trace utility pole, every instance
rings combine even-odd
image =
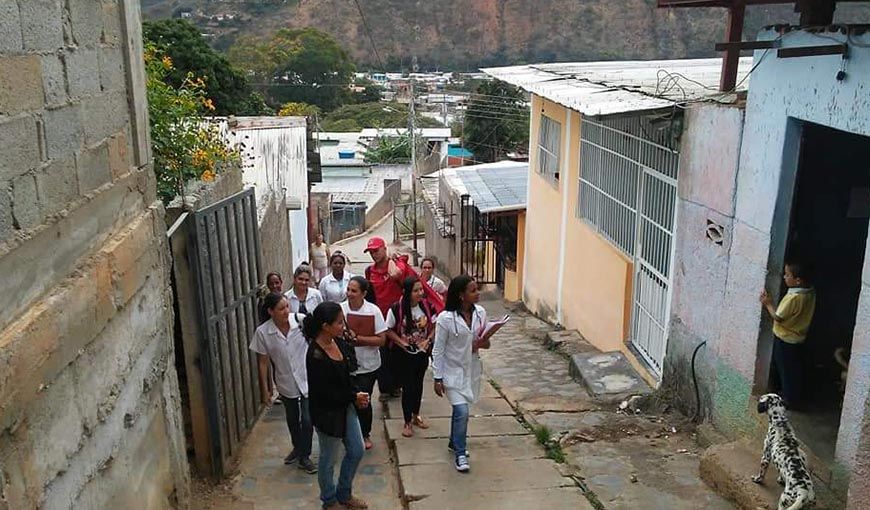
[[[417,58],[415,55],[412,60],[412,72],[410,78],[409,128],[411,133],[411,171],[413,222],[412,244],[413,250],[413,264],[418,267],[418,261],[419,255],[418,251],[417,228],[418,224],[417,211],[417,188],[416,184],[417,176],[416,151],[417,150],[416,135],[415,110],[415,81],[414,74],[418,71]]]

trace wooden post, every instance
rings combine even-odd
[[[720,80],[720,91],[727,92],[734,90],[736,86],[740,54],[740,50],[736,47],[730,47],[725,50],[723,58],[721,75]],[[737,0],[728,8],[728,19],[726,31],[726,42],[741,42],[742,36],[745,13],[745,2],[742,0]]]

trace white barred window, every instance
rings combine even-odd
[[[559,178],[559,165],[561,134],[561,124],[558,122],[542,114],[541,118],[539,138],[538,163],[538,173],[546,177],[554,182],[558,182]]]

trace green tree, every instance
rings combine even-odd
[[[147,44],[151,44],[162,53],[170,57],[173,62],[173,68],[166,77],[167,83],[175,87],[180,87],[190,75],[202,78],[206,83],[209,96],[215,107],[215,113],[219,115],[256,115],[270,113],[261,95],[254,93],[243,73],[232,67],[227,59],[208,45],[197,28],[185,20],[178,18],[143,22],[143,36]]]
[[[215,108],[207,93],[205,81],[189,73],[180,86],[174,86],[169,81],[169,77],[176,69],[171,58],[149,43],[144,54],[146,70],[146,86],[150,124],[150,131],[158,195],[166,204],[181,192],[183,185],[190,180],[211,181],[223,169],[229,165],[241,165],[241,153],[239,148],[227,142],[215,124],[208,123],[204,116],[213,112]]]
[[[355,68],[347,52],[329,35],[313,28],[299,29],[281,29],[268,39],[241,38],[229,51],[230,60],[256,77],[271,104],[279,105],[289,102],[297,102],[313,104],[328,112],[348,102],[350,98],[350,86]]]
[[[323,131],[358,131],[365,128],[404,128],[408,127],[409,110],[407,105],[395,102],[373,102],[369,103],[345,105],[325,115],[321,124]],[[421,128],[436,127],[444,127],[439,121],[417,114],[416,125]]]
[[[464,134],[465,146],[475,154],[475,159],[484,162],[493,162],[503,157],[507,152],[528,148],[529,119],[530,111],[521,90],[502,81],[494,80],[481,83],[469,102],[465,117]]]
[[[374,102],[378,102],[382,99],[383,88],[370,80],[366,79],[359,79],[354,81],[354,85],[357,87],[363,87],[363,92],[353,92],[352,99],[354,103],[359,104]]]
[[[320,109],[316,106],[305,103],[289,102],[281,106],[278,112],[278,116],[301,116],[303,117],[316,116],[320,114]]]

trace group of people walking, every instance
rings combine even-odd
[[[455,468],[464,473],[470,469],[466,447],[469,406],[479,398],[482,370],[478,350],[488,348],[491,335],[499,328],[487,328],[486,311],[477,304],[479,293],[476,282],[468,276],[458,276],[447,285],[434,275],[434,261],[424,258],[419,276],[404,257],[390,256],[383,238],[370,238],[365,251],[373,258],[364,275],[351,275],[347,270],[348,261],[344,254],[312,245],[312,258],[328,265],[324,271],[317,271],[305,263],[294,270],[292,288],[285,293],[280,273],[270,273],[265,283],[269,293],[261,299],[260,325],[249,348],[257,354],[260,389],[264,404],[271,405],[274,387],[284,408],[293,448],[284,461],[310,473],[317,473],[323,508],[365,509],[368,504],[352,494],[352,480],[365,451],[373,447],[371,435],[373,417],[371,397],[377,382],[382,400],[401,396],[404,421],[403,437],[413,437],[415,428],[430,427],[420,411],[425,378],[431,360],[436,395],[448,398],[453,408],[449,446],[455,457]],[[310,460],[314,430],[317,434],[320,453],[317,466]],[[345,450],[337,483],[334,477],[334,466],[340,443]]]

